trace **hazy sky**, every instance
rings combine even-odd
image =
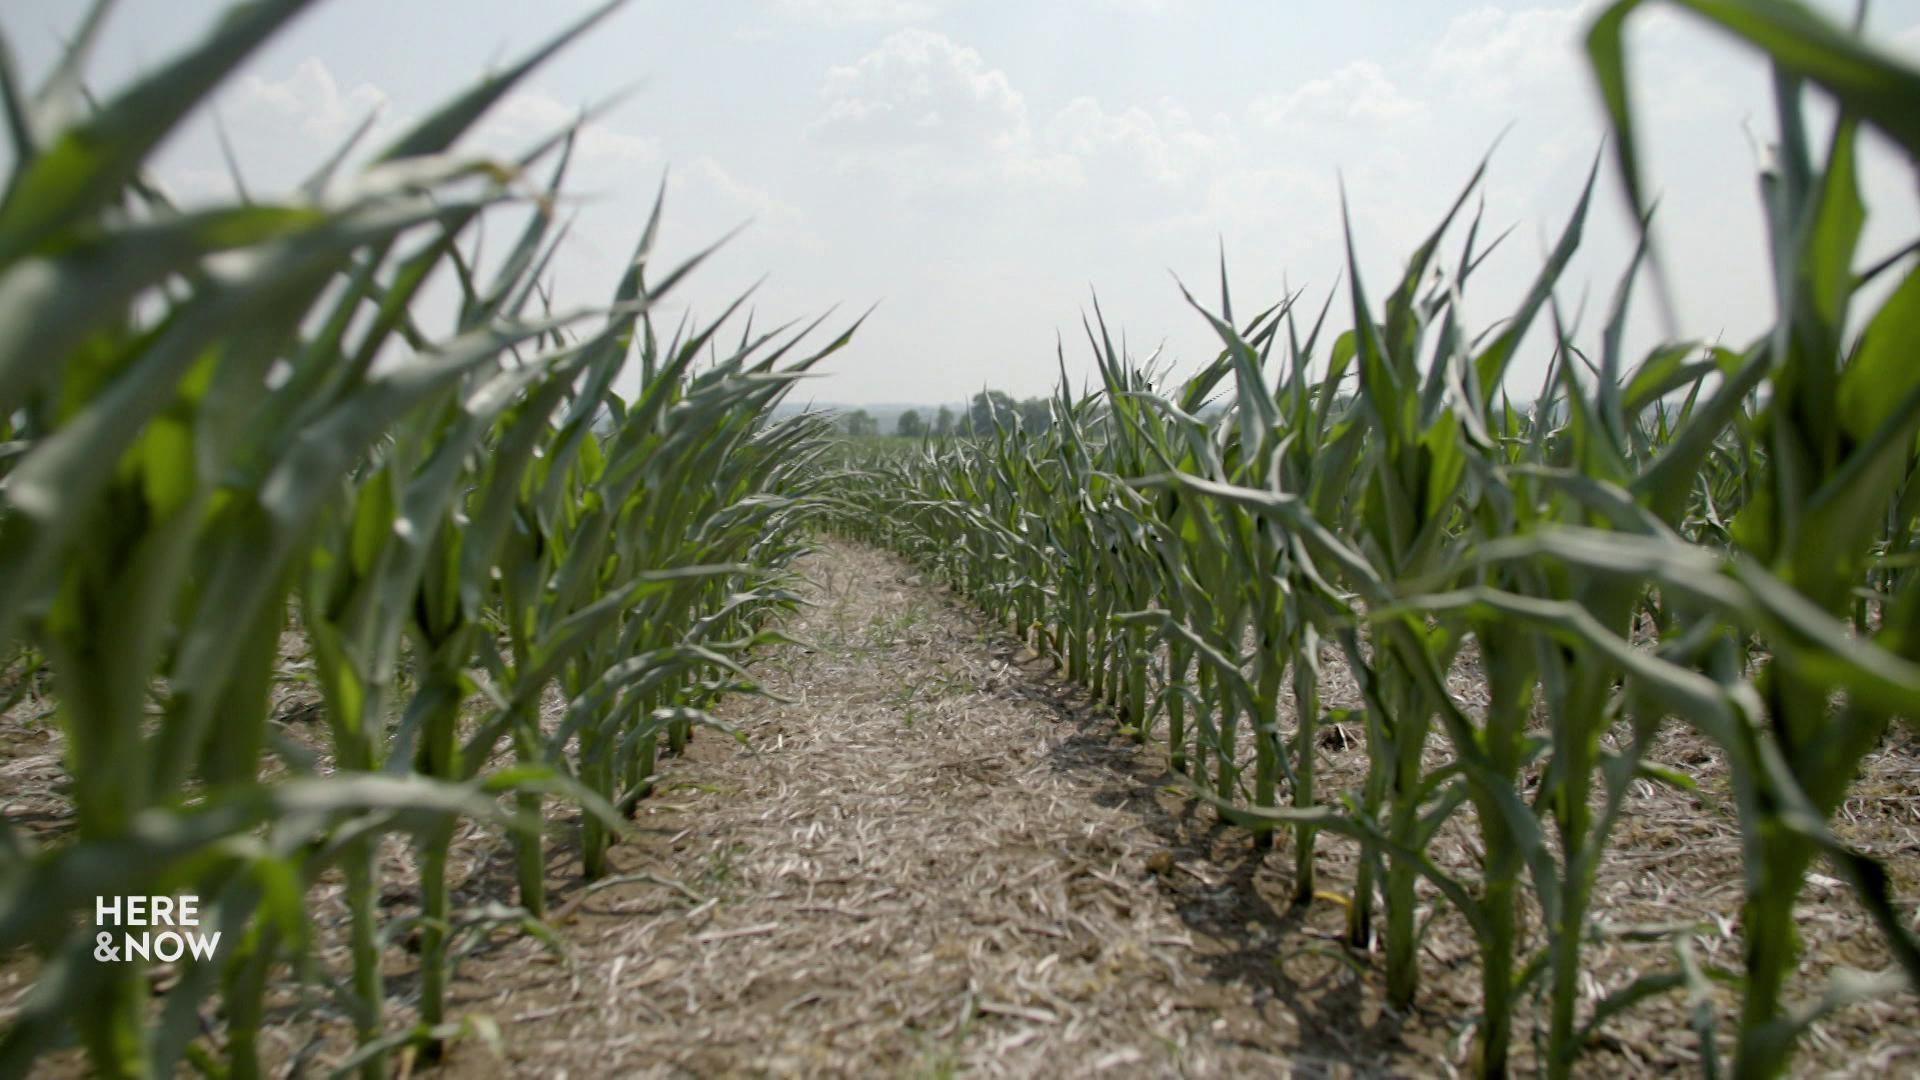
[[[1090,371],[1078,323],[1091,289],[1138,354],[1159,346],[1187,366],[1216,351],[1210,330],[1180,299],[1172,274],[1213,303],[1216,250],[1224,242],[1240,312],[1274,301],[1286,280],[1324,294],[1341,266],[1338,190],[1344,177],[1367,286],[1377,300],[1503,127],[1486,190],[1489,226],[1516,230],[1468,291],[1468,312],[1487,324],[1512,303],[1570,210],[1602,132],[1578,40],[1595,5],[1529,0],[1492,4],[1431,0],[1259,3],[1212,0],[719,0],[699,3],[635,0],[556,60],[502,107],[471,146],[504,154],[565,123],[582,107],[625,87],[635,92],[586,133],[572,180],[581,216],[556,270],[561,297],[585,304],[610,293],[664,170],[672,170],[662,246],[683,255],[749,218],[753,224],[690,282],[681,299],[708,314],[765,273],[753,305],[764,322],[881,305],[858,338],[806,396],[852,403],[959,400],[988,383],[1027,397],[1055,381],[1054,335],[1065,333],[1070,374]],[[588,9],[584,0],[321,0],[222,90],[217,105],[255,194],[291,187],[371,110],[390,133]],[[1774,129],[1765,68],[1708,31],[1656,7],[1631,35],[1661,225],[1685,335],[1745,342],[1770,310],[1754,177],[1756,148]],[[96,90],[113,87],[198,35],[224,6],[212,0],[123,0],[91,69]],[[1871,257],[1920,232],[1914,176],[1874,143],[1865,170]],[[1625,217],[1609,184],[1563,297],[1602,308],[1630,250]],[[35,82],[84,8],[77,0],[3,0],[0,21]],[[205,118],[162,152],[156,175],[182,200],[205,201],[232,191]],[[1886,46],[1920,58],[1920,0],[1880,1],[1869,28]],[[1537,380],[1545,350],[1534,337],[1519,372]]]

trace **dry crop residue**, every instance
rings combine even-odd
[[[1343,947],[1344,910],[1331,894],[1350,889],[1358,848],[1330,834],[1318,839],[1323,896],[1306,910],[1289,910],[1291,851],[1262,852],[1177,791],[1160,746],[1137,747],[1021,644],[893,555],[830,540],[801,564],[808,604],[784,628],[807,645],[769,649],[751,667],[776,700],[736,695],[718,713],[745,741],[703,731],[686,756],[663,761],[661,790],[641,806],[634,835],[612,851],[615,885],[581,890],[578,862],[557,832],[550,881],[568,963],[521,936],[500,936],[462,965],[455,1009],[493,1017],[504,1029],[500,1056],[470,1039],[454,1048],[459,1075],[1114,1075],[1466,1075],[1479,992],[1471,938],[1459,917],[1423,887],[1435,915],[1423,940],[1421,1000],[1406,1014],[1386,1009],[1380,963]],[[1698,793],[1638,782],[1596,886],[1595,919],[1609,927],[1692,926],[1694,945],[1713,965],[1738,968],[1741,847],[1725,798],[1725,763],[1692,731],[1674,723],[1658,740],[1654,756],[1697,782]],[[1920,745],[1903,725],[1866,761],[1858,791],[1834,824],[1850,842],[1884,860],[1910,913],[1920,849],[1912,803]],[[1799,1049],[1795,1067],[1817,1074],[1897,1073],[1920,1053],[1908,994],[1854,1006],[1816,1025]],[[1626,1076],[1699,1067],[1688,999],[1668,993],[1613,1019],[1585,1050],[1583,1073]],[[1877,933],[1847,891],[1822,873],[1800,898],[1801,994],[1815,994],[1836,963],[1878,971],[1890,963]],[[1587,1004],[1672,962],[1672,945],[1615,935],[1588,948]],[[1334,725],[1322,734],[1318,769],[1329,791],[1357,786],[1366,754],[1357,737]],[[1464,820],[1442,830],[1432,856],[1450,872],[1473,878],[1478,852]],[[1722,1056],[1729,1052],[1736,998],[1723,991],[1713,1001]],[[1535,1070],[1532,1015],[1517,1017],[1516,1068]],[[1322,680],[1330,704],[1352,680],[1332,655]],[[468,894],[506,897],[511,883],[484,873]],[[1530,905],[1522,927],[1529,950],[1544,939]],[[1479,674],[1466,662],[1457,692],[1471,700]]]
[[[661,790],[638,814],[638,835],[614,849],[615,874],[649,877],[556,902],[573,963],[549,961],[523,941],[464,964],[458,1008],[486,1012],[503,1025],[504,1060],[469,1042],[455,1049],[455,1069],[570,1076],[779,1074],[938,1075],[965,1069],[1012,1075],[1255,1073],[1354,1064],[1364,1071],[1418,1068],[1407,1047],[1360,1023],[1368,994],[1331,950],[1289,963],[1299,993],[1282,1002],[1272,977],[1242,978],[1246,970],[1273,972],[1271,910],[1248,917],[1234,867],[1176,845],[1158,755],[1110,738],[1112,720],[1092,715],[1036,661],[892,556],[832,541],[802,564],[810,603],[785,628],[809,646],[772,650],[753,670],[777,700],[734,697],[720,715],[748,738],[744,745],[703,731],[687,757],[666,762]]]

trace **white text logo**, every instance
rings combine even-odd
[[[190,929],[199,925],[198,896],[128,896],[124,897],[96,897],[96,942],[93,954],[96,961],[109,962],[144,960],[176,961],[188,955],[197,960],[211,959],[219,943],[221,933],[203,934]]]

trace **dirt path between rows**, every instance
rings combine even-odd
[[[1180,1075],[1434,1071],[1444,1050],[1391,1029],[1331,942],[1275,962],[1274,935],[1303,932],[1249,886],[1255,862],[1212,859],[1219,836],[1167,794],[1158,752],[1133,749],[1037,659],[892,556],[832,540],[802,563],[809,604],[785,628],[810,646],[773,649],[753,669],[769,691],[786,699],[732,698],[719,714],[746,737],[743,744],[703,731],[687,756],[664,763],[662,791],[639,812],[636,836],[614,849],[616,873],[652,877],[580,895],[573,869],[556,862],[556,909],[572,962],[562,964],[523,938],[463,965],[457,1008],[491,1015],[503,1028],[504,1058],[468,1041],[454,1051],[452,1073],[547,1076],[829,1074]]]

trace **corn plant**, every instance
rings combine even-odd
[[[768,639],[761,622],[790,597],[779,584],[813,504],[807,475],[821,421],[768,422],[767,414],[801,372],[847,340],[782,366],[803,335],[744,337],[732,357],[696,371],[718,323],[660,349],[646,311],[700,259],[646,280],[659,207],[608,310],[553,314],[540,291],[572,135],[558,131],[510,163],[451,152],[458,138],[513,86],[612,9],[601,7],[518,63],[466,90],[346,177],[357,135],[292,196],[182,212],[140,174],[147,156],[222,79],[305,4],[264,0],[235,8],[205,39],[110,100],[88,102],[80,78],[106,9],[95,10],[40,92],[29,97],[0,64],[14,160],[0,215],[0,634],[9,655],[45,656],[65,737],[75,819],[71,835],[41,848],[0,824],[0,949],[40,951],[38,982],[0,1043],[0,1075],[23,1073],[40,1053],[76,1036],[99,1074],[149,1077],[190,1061],[204,1070],[258,1076],[263,1000],[278,964],[313,978],[307,894],[335,876],[345,885],[351,974],[337,992],[359,1045],[340,1067],[381,1076],[387,1054],[474,1030],[445,1011],[456,918],[450,908],[449,851],[460,816],[501,825],[523,851],[521,920],[537,919],[544,894],[542,796],[580,805],[594,874],[623,802],[645,794],[657,730],[678,742],[719,692],[752,687],[735,657]],[[96,963],[79,917],[97,896],[197,893],[229,950],[182,963],[178,982],[153,1004],[140,966]],[[384,945],[407,921],[381,923],[378,848],[394,832],[419,844],[420,1022],[391,1029],[382,977]],[[268,695],[284,630],[310,647],[327,723],[319,752],[285,736],[269,718]],[[487,283],[465,242],[478,220],[509,202],[528,205],[527,225]],[[455,274],[462,303],[451,332],[435,337],[413,315],[423,288],[438,271]],[[537,706],[554,685],[571,694],[567,720],[547,731]],[[631,407],[610,389],[636,355],[642,392]],[[217,1039],[200,1039],[202,1002],[217,995],[225,1021]],[[558,150],[548,187],[525,199],[524,175]]]
[[[1590,350],[1555,294],[1585,228],[1592,178],[1518,308],[1484,335],[1469,331],[1466,285],[1489,250],[1476,211],[1455,259],[1441,260],[1449,232],[1481,178],[1477,172],[1377,311],[1349,259],[1350,326],[1333,335],[1324,308],[1303,336],[1298,292],[1245,322],[1236,319],[1223,272],[1218,310],[1199,308],[1223,348],[1183,383],[1115,348],[1098,309],[1087,330],[1101,385],[1077,396],[1063,377],[1049,431],[927,445],[914,457],[856,469],[848,511],[908,511],[869,536],[924,561],[999,616],[1015,596],[1019,627],[1052,626],[1036,640],[1098,699],[1119,699],[1122,730],[1150,736],[1160,715],[1170,771],[1259,844],[1291,835],[1296,902],[1317,897],[1314,835],[1332,831],[1360,844],[1362,856],[1346,896],[1350,946],[1372,950],[1378,910],[1387,1000],[1404,1007],[1418,998],[1417,880],[1425,879],[1464,920],[1478,944],[1482,1003],[1474,1062],[1480,1075],[1504,1075],[1531,999],[1539,1065],[1562,1077],[1609,1020],[1656,994],[1686,994],[1707,1073],[1719,1071],[1715,984],[1740,994],[1734,1070],[1745,1077],[1779,1074],[1805,1026],[1862,996],[1920,985],[1920,955],[1880,866],[1837,841],[1826,823],[1894,716],[1914,714],[1920,677],[1912,642],[1920,389],[1900,356],[1913,337],[1920,286],[1910,265],[1870,313],[1854,311],[1866,286],[1911,262],[1913,245],[1861,268],[1856,132],[1871,125],[1920,160],[1920,75],[1847,31],[1783,0],[1674,3],[1761,49],[1775,66],[1780,143],[1760,188],[1777,270],[1775,326],[1743,349],[1665,341],[1631,363],[1623,347],[1634,286],[1660,254],[1641,188],[1620,33],[1638,0],[1622,0],[1599,14],[1588,41],[1616,134],[1613,151],[1643,231]],[[1584,948],[1599,935],[1593,891],[1635,781],[1691,783],[1645,759],[1653,739],[1668,724],[1686,723],[1726,751],[1747,876],[1744,973],[1705,968],[1682,935],[1668,938],[1676,962],[1591,1003],[1579,988]],[[1789,1007],[1795,899],[1812,864],[1823,857],[1850,883],[1896,961],[1892,972],[1841,975],[1808,1007]],[[1312,770],[1320,642],[1337,644],[1360,688],[1369,768],[1356,791],[1321,792]],[[1439,828],[1467,810],[1485,855],[1476,874],[1437,865],[1427,849]],[[1514,405],[1507,376],[1529,342],[1545,337],[1546,378],[1531,404]],[[1447,685],[1468,644],[1477,652],[1490,703],[1470,711]],[[1801,100],[1817,89],[1840,106],[1823,154],[1814,153]],[[1283,741],[1279,686],[1292,676],[1294,739]]]

